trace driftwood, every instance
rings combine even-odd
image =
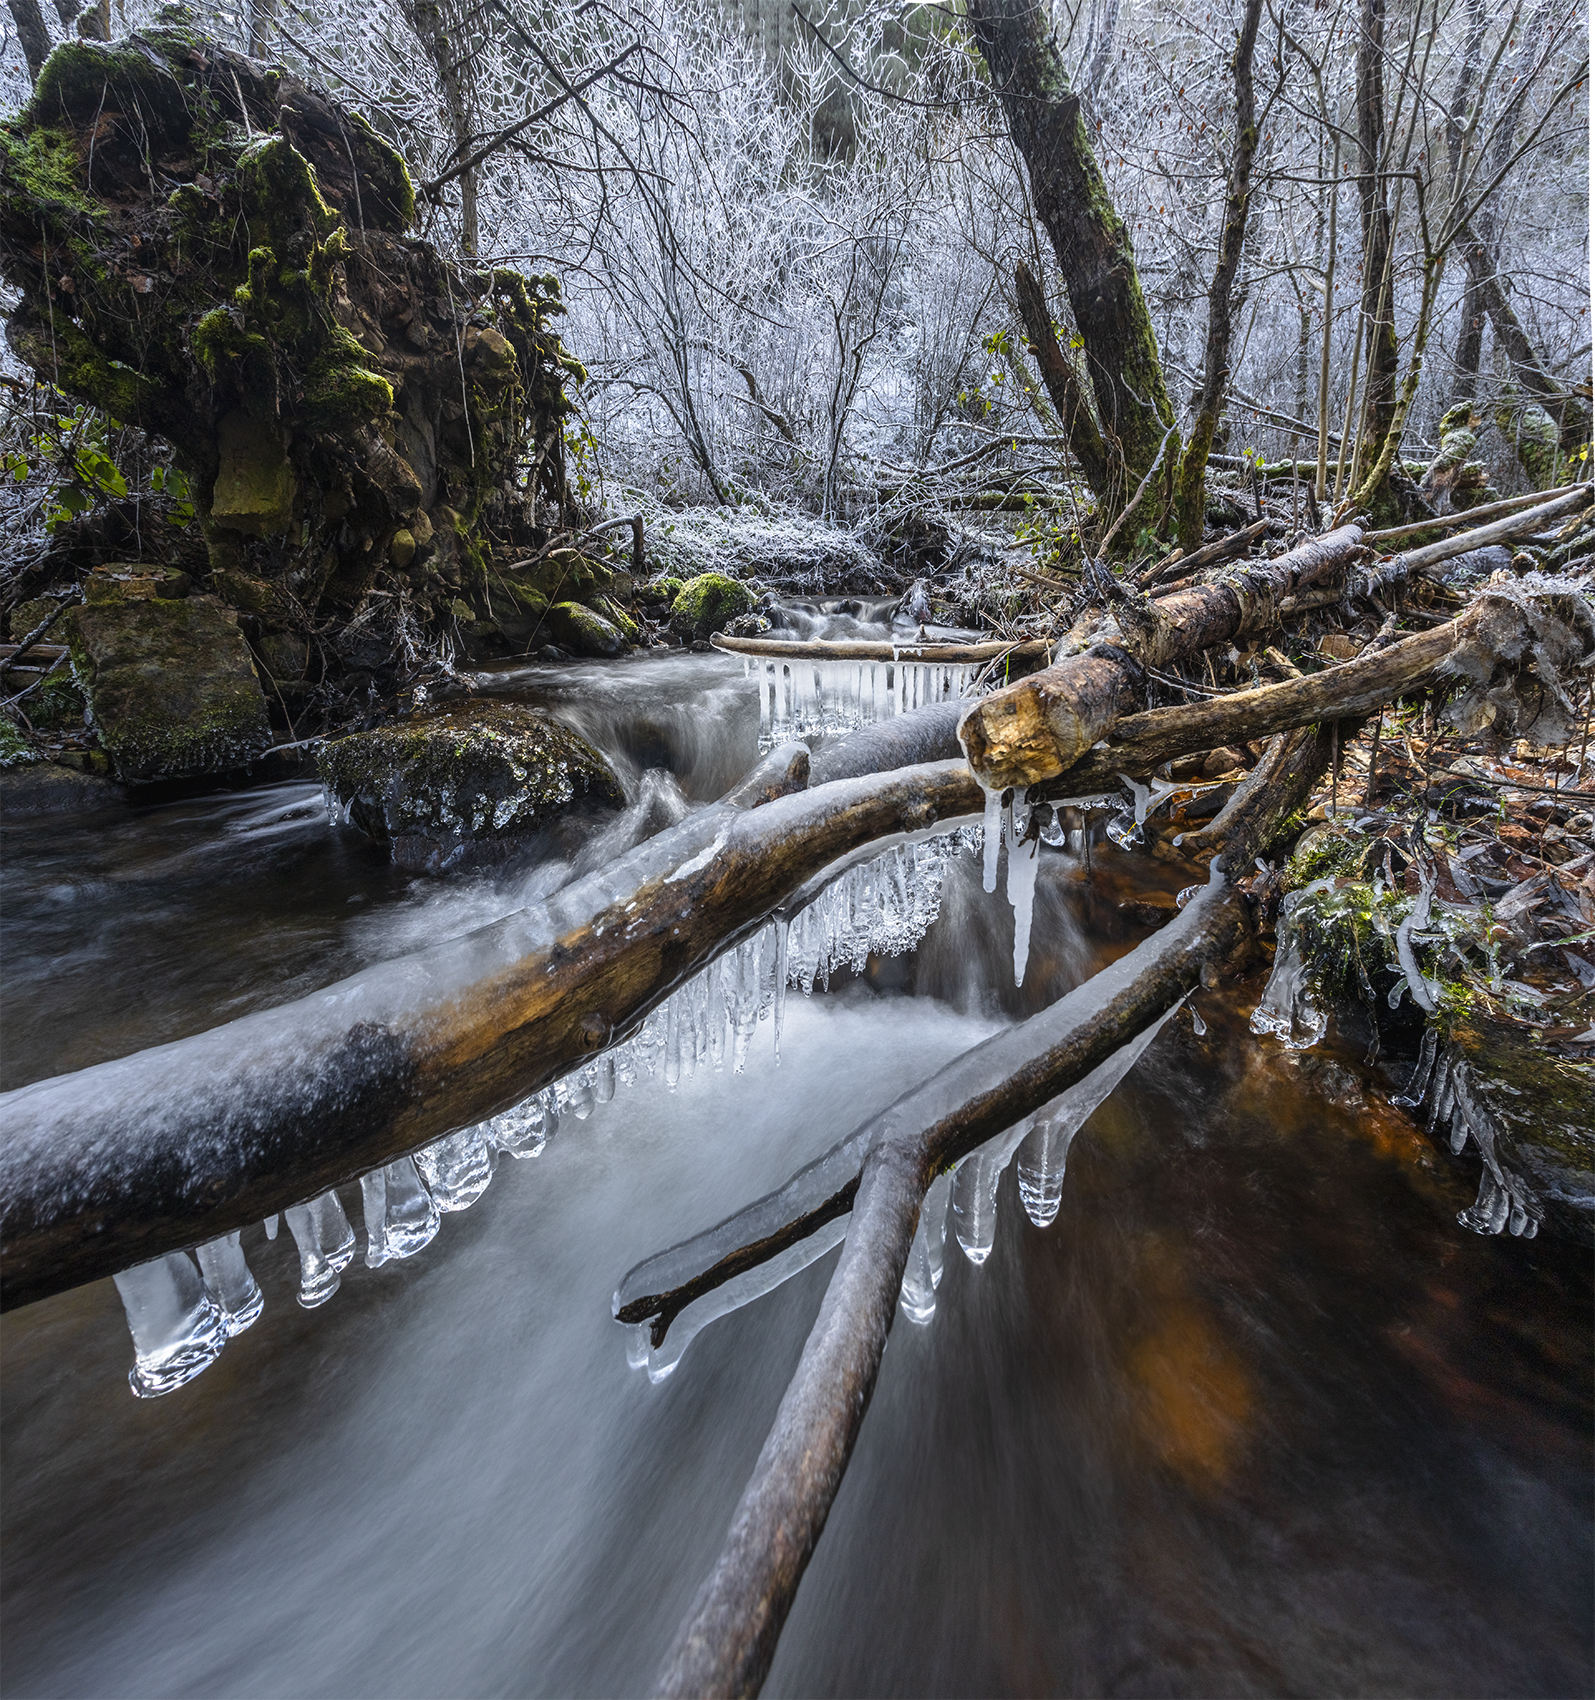
[[[1174,920],[1133,952],[1040,1015],[968,1052],[876,1120],[852,1200],[852,1217],[841,1259],[714,1567],[701,1587],[661,1667],[655,1692],[665,1696],[756,1695],[769,1671],[785,1620],[835,1499],[874,1388],[926,1188],[936,1173],[1079,1080],[1164,1013],[1211,965],[1230,957],[1250,933],[1245,903],[1217,876]],[[1240,867],[1274,844],[1278,831],[1321,777],[1329,752],[1321,739],[1310,739],[1277,771],[1266,808],[1256,806],[1226,839],[1223,858]]]
[[[969,711],[960,727],[960,738],[976,775],[991,789],[1042,783],[1071,767],[1138,704],[1144,665],[1157,666],[1275,624],[1282,596],[1344,572],[1361,550],[1363,532],[1348,525],[1266,562],[1246,563],[1228,581],[1199,585],[1148,602],[1121,589],[1120,611],[1070,635],[1073,652],[1042,671],[983,698]]]
[[[775,659],[804,659],[817,661],[900,662],[955,665],[987,662],[1005,657],[1033,660],[1050,655],[1050,645],[1038,640],[1014,643],[994,641],[970,644],[896,643],[857,640],[809,641],[732,637],[717,633],[709,639],[713,647],[734,654]]]
[[[983,796],[961,761],[932,762],[882,776],[871,772],[762,802],[767,793],[802,781],[797,751],[774,750],[738,791],[542,902],[461,938],[365,971],[310,997],[163,1047],[20,1089],[0,1098],[0,1307],[11,1308],[221,1234],[321,1193],[452,1131],[500,1112],[632,1032],[667,994],[813,884],[829,865],[980,811]],[[945,747],[951,715],[936,713],[854,733],[832,767],[860,766],[918,742]]]

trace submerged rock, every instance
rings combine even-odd
[[[85,604],[66,615],[67,635],[75,670],[103,745],[123,781],[142,782],[220,773],[246,765],[271,745],[266,703],[235,613],[210,597],[168,598],[144,596]]]
[[[706,640],[710,635],[724,630],[731,621],[754,610],[757,601],[747,587],[723,574],[711,572],[699,575],[684,584],[672,604],[670,622],[672,631],[685,642]]]
[[[346,737],[324,747],[317,761],[321,778],[359,829],[386,843],[399,866],[434,872],[464,863],[495,860],[566,809],[583,802],[616,807],[624,801],[621,787],[601,755],[573,731],[533,709],[503,702],[479,702],[445,709],[428,717]]]

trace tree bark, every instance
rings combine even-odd
[[[1386,117],[1383,84],[1385,0],[1362,0],[1356,58],[1356,108],[1363,267],[1363,330],[1367,351],[1360,437],[1366,465],[1377,459],[1395,414],[1399,350],[1395,327],[1393,293],[1393,232],[1387,183],[1381,174],[1387,165]],[[1379,502],[1381,514],[1389,503]]]
[[[1117,510],[1156,459],[1173,415],[1166,388],[1157,340],[1142,292],[1128,230],[1112,204],[1088,139],[1079,98],[1071,89],[1044,10],[1025,0],[973,0],[968,13],[970,26],[988,66],[1018,150],[1025,161],[1038,214],[1049,235],[1082,340],[1102,438],[1112,449],[1106,484],[1093,487],[1100,506]]]
[[[1209,294],[1203,385],[1193,430],[1179,465],[1175,493],[1176,542],[1184,551],[1193,551],[1201,545],[1205,514],[1205,471],[1229,374],[1231,331],[1231,298],[1243,251],[1253,163],[1258,141],[1252,71],[1253,56],[1263,0],[1248,0],[1233,58],[1236,99],[1236,130],[1215,268]]]

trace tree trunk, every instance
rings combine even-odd
[[[51,51],[51,40],[38,0],[7,0],[31,82],[36,85],[40,74]]]
[[[1248,0],[1233,58],[1236,99],[1236,131],[1216,263],[1209,296],[1203,387],[1192,433],[1179,465],[1175,495],[1176,541],[1183,550],[1194,551],[1202,542],[1205,508],[1205,471],[1229,374],[1232,293],[1243,250],[1253,162],[1258,141],[1253,86],[1252,61],[1263,0]]]
[[[1173,417],[1156,337],[1142,291],[1128,230],[1112,204],[1088,139],[1079,98],[1071,89],[1044,10],[1024,0],[973,0],[968,12],[971,29],[988,65],[1018,150],[1025,161],[1038,214],[1048,232],[1082,340],[1102,438],[1111,450],[1105,483],[1094,489],[1101,510],[1118,509],[1156,460]],[[1155,489],[1142,504],[1141,524],[1154,518],[1159,506]]]
[[[1110,471],[1108,454],[1074,363],[1058,343],[1041,285],[1022,259],[1016,267],[1016,292],[1021,319],[1045,387],[1072,454],[1093,490],[1106,489],[1109,483]]]
[[[463,22],[446,16],[441,0],[401,0],[405,16],[434,65],[453,136],[454,148],[448,164],[467,155],[476,139],[468,81],[470,56],[465,47]],[[473,167],[460,178],[461,202],[461,251],[472,258],[478,253],[480,239],[476,171]]]
[[[1385,0],[1362,0],[1356,59],[1356,90],[1359,191],[1361,210],[1363,270],[1363,320],[1367,351],[1360,437],[1362,466],[1372,465],[1379,457],[1396,411],[1399,350],[1395,327],[1393,293],[1393,231],[1387,183],[1381,174],[1388,164],[1383,79]],[[1388,477],[1384,478],[1376,499],[1376,520],[1389,514]]]

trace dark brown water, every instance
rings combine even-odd
[[[770,1694],[1585,1694],[1592,1688],[1592,1327],[1589,1254],[1548,1240],[1481,1239],[1455,1225],[1478,1179],[1392,1109],[1356,1046],[1293,1057],[1245,1030],[1261,976],[1201,995],[1204,1038],[1180,1015],[1074,1143],[1058,1221],[1038,1231],[1004,1175],[995,1252],[978,1270],[952,1241],[932,1323],[897,1322],[859,1449],[790,1621]],[[835,1255],[702,1333],[662,1384],[629,1369],[608,1296],[631,1263],[736,1209],[1000,1022],[1053,997],[1146,931],[1124,903],[1179,878],[1099,846],[1093,871],[1047,851],[1025,993],[1012,989],[1008,907],[963,869],[920,952],[809,1001],[793,995],[779,1071],[762,1029],[748,1071],[626,1088],[529,1163],[502,1162],[490,1191],[415,1260],[369,1272],[357,1261],[326,1308],[298,1308],[290,1241],[244,1236],[268,1308],[200,1379],[160,1401],[128,1395],[131,1344],[109,1281],[10,1315],[0,1327],[0,1579],[7,1695],[271,1695],[608,1694],[641,1692],[719,1542],[815,1312]],[[558,857],[448,883],[396,876],[295,789],[169,805],[80,832],[64,821],[8,836],[5,897],[7,1086],[190,1031],[508,909],[555,876]],[[640,767],[674,763],[689,796],[707,796],[753,736],[721,662],[616,675],[607,738]],[[648,736],[625,722],[630,682],[643,682]]]

